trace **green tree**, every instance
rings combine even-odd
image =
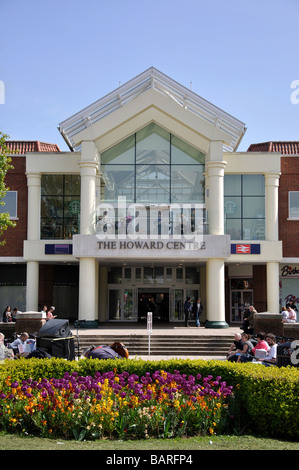
[[[5,143],[9,136],[5,134],[0,131],[0,206],[4,206],[5,204],[3,200],[6,194],[9,189],[5,183],[5,178],[8,171],[14,167],[11,165],[11,161],[10,154],[12,153]],[[7,229],[9,227],[15,227],[16,223],[10,220],[10,216],[9,213],[4,213],[0,212],[0,238],[2,238],[3,234]],[[0,242],[0,246],[3,246],[7,241],[3,238]]]

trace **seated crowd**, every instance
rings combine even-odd
[[[256,339],[253,339],[250,334],[244,332],[241,334],[236,334],[233,342],[229,349],[227,356],[227,360],[235,362],[257,362],[266,366],[275,365],[277,356],[277,344],[275,335],[271,333],[265,334],[261,332],[256,335]]]
[[[0,360],[7,359],[12,359],[22,357],[27,357],[31,355],[36,349],[36,340],[30,337],[28,333],[24,332],[16,336],[14,340],[5,344],[5,337],[3,333],[0,333]]]

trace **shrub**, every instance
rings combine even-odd
[[[226,361],[207,360],[191,360],[173,359],[160,361],[126,360],[113,360],[101,361],[93,359],[74,361],[53,358],[51,359],[36,359],[12,361],[8,361],[1,365],[0,372],[0,388],[9,375],[11,381],[21,381],[30,378],[34,380],[54,378],[58,379],[63,377],[65,373],[77,372],[81,376],[93,376],[97,373],[104,373],[115,370],[117,374],[125,373],[138,375],[139,377],[154,373],[158,370],[163,370],[173,374],[177,369],[182,374],[196,376],[200,374],[204,377],[211,376],[215,377],[219,376],[234,389],[234,404],[236,408],[233,414],[235,427],[265,436],[299,438],[299,370],[294,367],[266,367],[249,363],[239,364]]]

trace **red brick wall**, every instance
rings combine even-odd
[[[12,165],[15,167],[7,173],[5,180],[6,185],[9,189],[18,191],[17,200],[17,216],[18,218],[16,227],[14,228],[9,227],[4,233],[2,239],[6,239],[6,244],[2,247],[0,245],[0,256],[10,256],[19,257],[23,256],[23,242],[27,237],[27,179],[25,174],[26,168],[26,156],[19,156],[17,157],[12,157]]]
[[[299,191],[299,155],[292,157],[281,157],[281,173],[279,185],[279,238],[283,243],[283,257],[299,257],[299,220],[293,221],[288,219],[289,211],[288,202],[288,195],[289,191]]]
[[[253,288],[253,292],[254,306],[257,312],[263,312],[267,311],[267,282],[266,265],[253,265],[253,281],[254,279]],[[279,286],[276,287],[279,289]]]

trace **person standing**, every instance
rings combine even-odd
[[[189,326],[188,325],[188,321],[190,312],[192,311],[192,307],[191,298],[189,297],[188,296],[184,304],[184,309],[185,323],[185,327]]]
[[[202,299],[198,298],[196,303],[194,303],[193,308],[193,312],[195,315],[196,327],[200,327],[200,320],[201,314],[203,310],[203,306],[202,305],[201,300]]]
[[[253,334],[254,330],[254,314],[257,313],[257,312],[253,306],[250,306],[247,313],[244,314],[243,322],[243,326],[240,328],[243,329],[245,333],[252,334]]]
[[[53,306],[52,305],[47,313],[47,320],[53,319],[56,318],[56,314],[55,316],[54,313],[55,307]]]

